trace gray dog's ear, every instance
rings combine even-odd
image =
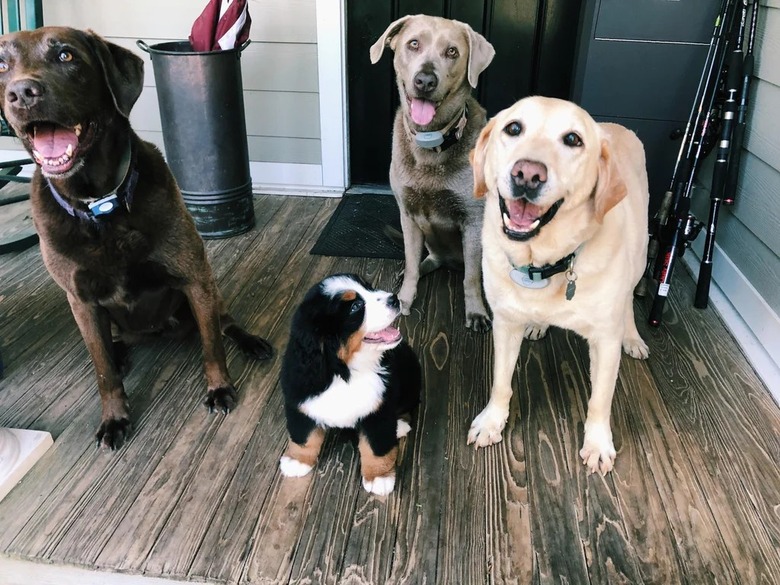
[[[460,23],[466,28],[469,45],[468,74],[468,80],[472,88],[476,88],[479,75],[485,70],[492,60],[495,54],[495,51],[491,43],[483,36],[475,31],[467,23]]]
[[[99,61],[102,67],[104,77],[113,99],[116,108],[125,118],[129,117],[131,109],[137,100],[143,88],[144,70],[144,64],[142,59],[127,49],[106,41],[101,37],[89,29],[86,33],[88,41]]]
[[[391,23],[380,37],[370,48],[370,59],[372,64],[376,64],[380,59],[386,46],[392,45],[393,38],[401,31],[407,20],[413,17],[412,15],[406,15]]]

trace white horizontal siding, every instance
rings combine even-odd
[[[206,5],[206,0],[135,0],[124,2],[116,0],[43,0],[44,24],[49,25],[64,25],[79,28],[91,28],[107,37],[126,37],[146,39],[184,39],[188,37],[192,24]],[[253,20],[250,35],[250,39],[267,42],[317,43],[315,0],[249,0],[249,10]]]
[[[265,163],[286,163],[318,166],[322,159],[320,133],[319,90],[315,0],[249,0],[249,9],[253,19],[250,38],[252,42],[242,53],[241,64],[250,161]],[[123,4],[112,0],[44,0],[44,24],[93,29],[108,40],[131,50],[143,58],[145,63],[144,89],[131,115],[131,121],[136,131],[162,147],[160,118],[152,63],[149,55],[136,46],[136,40],[141,39],[149,45],[187,38],[192,24],[207,2],[191,0],[137,0]],[[4,148],[13,143],[5,140],[0,145]],[[308,178],[299,184],[311,184]]]
[[[321,156],[320,139],[306,139],[282,137],[258,136],[248,136],[248,148],[250,161],[260,161],[280,163],[286,163],[294,159],[296,163],[311,164],[319,164]],[[141,138],[156,145],[164,152],[164,143],[162,131],[136,131]],[[5,148],[0,142],[0,150]]]
[[[254,91],[244,93],[244,100],[247,135],[252,136],[268,136],[319,139],[319,106],[317,94],[286,92],[272,92]],[[145,88],[131,113],[130,121],[135,129],[141,131],[161,131],[161,122],[156,93],[150,88]]]

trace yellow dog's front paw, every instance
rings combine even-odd
[[[596,424],[589,427],[586,422],[586,429],[582,448],[579,453],[584,463],[588,469],[588,473],[593,473],[597,471],[604,475],[612,470],[616,456],[616,452],[613,444],[611,430],[608,425]]]
[[[506,424],[508,416],[508,410],[488,405],[474,420],[471,425],[468,435],[467,444],[475,444],[476,448],[488,446],[502,441],[502,432]]]

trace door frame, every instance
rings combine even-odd
[[[322,182],[323,190],[344,192],[349,185],[348,109],[346,79],[346,0],[315,0],[316,14],[319,97]]]

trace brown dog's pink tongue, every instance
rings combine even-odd
[[[52,124],[37,124],[34,131],[33,142],[35,149],[45,158],[58,158],[65,153],[69,144],[75,148],[78,142],[78,138],[73,130],[68,128]]]
[[[436,110],[434,103],[427,100],[416,98],[411,99],[411,116],[414,122],[420,126],[424,126],[430,123],[435,116]]]

